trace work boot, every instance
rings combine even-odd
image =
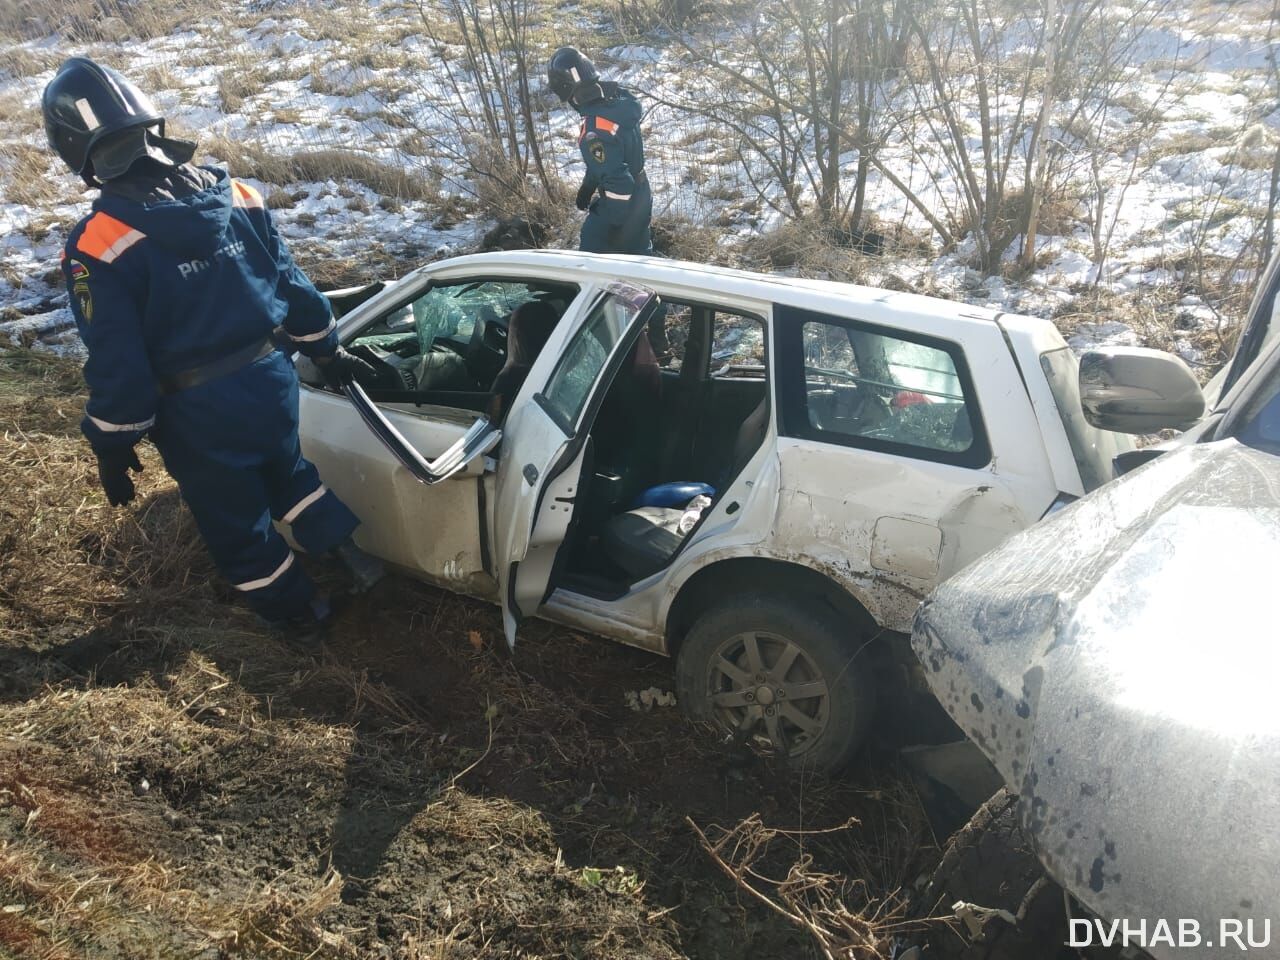
[[[309,601],[307,613],[276,620],[263,619],[268,626],[285,640],[293,645],[309,649],[318,649],[323,642],[324,636],[333,620],[335,611],[329,597],[323,594],[317,594]]]
[[[349,538],[332,551],[346,569],[352,580],[356,593],[366,593],[385,576],[385,568],[381,561],[362,550]]]

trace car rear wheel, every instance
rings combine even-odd
[[[691,627],[677,656],[677,693],[688,717],[715,723],[726,736],[797,766],[834,772],[850,761],[865,737],[874,706],[874,689],[869,678],[870,658],[861,654],[866,642],[816,597],[804,603],[789,599],[741,596],[730,598],[703,613]]]

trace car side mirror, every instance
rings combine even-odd
[[[1107,347],[1086,353],[1080,360],[1079,379],[1081,402],[1085,419],[1098,429],[1133,434],[1148,434],[1164,428],[1186,429],[1202,419],[1206,407],[1204,395],[1192,372],[1182,360],[1168,353],[1152,349],[1136,347]]]

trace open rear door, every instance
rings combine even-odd
[[[507,643],[514,650],[516,630],[523,616],[534,614],[548,595],[555,558],[569,531],[588,445],[588,433],[610,382],[659,303],[655,292],[621,283],[610,286],[587,312],[559,355],[547,382],[530,395],[526,394],[512,407],[505,424],[505,439],[498,470],[495,512],[497,572]]]

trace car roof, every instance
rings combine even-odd
[[[793,277],[649,256],[598,254],[564,250],[521,250],[473,254],[433,263],[430,268],[472,265],[490,268],[496,265],[534,269],[552,266],[557,270],[586,276],[603,281],[623,280],[641,284],[711,288],[730,295],[809,309],[846,313],[851,306],[862,306],[892,313],[900,312],[954,322],[958,318],[992,323],[1009,315],[962,302],[835,281]],[[1050,321],[1027,316],[1027,323],[1052,325]]]

